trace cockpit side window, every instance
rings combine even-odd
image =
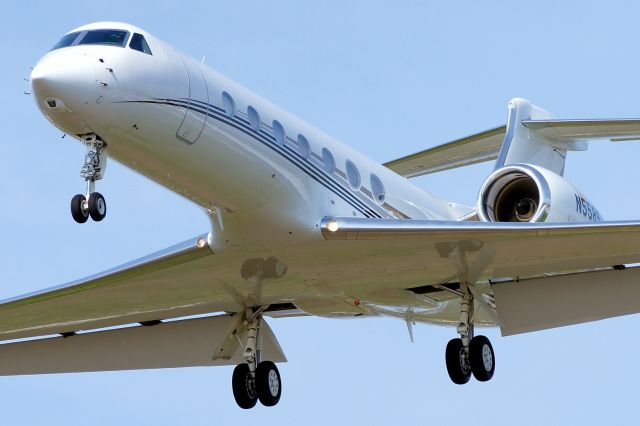
[[[53,47],[51,50],[54,50],[70,46],[73,44],[81,33],[82,32],[73,32],[63,36]]]
[[[151,50],[143,35],[136,33],[134,33],[129,44],[130,48],[147,54],[152,55]]]
[[[101,29],[99,30],[89,30],[77,44],[80,45],[96,44],[120,47],[124,47],[128,38],[128,32],[123,30],[105,29]]]

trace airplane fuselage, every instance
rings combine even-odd
[[[291,238],[317,238],[316,225],[324,215],[454,220],[466,213],[463,208],[451,205],[423,191],[408,181],[211,69],[141,30],[114,23],[111,27],[143,34],[148,41],[152,55],[125,47],[94,45],[69,46],[49,52],[34,70],[32,79],[39,106],[45,115],[64,132],[76,136],[95,134],[105,141],[109,156],[198,204],[209,212],[222,212],[244,228],[252,228],[251,234],[267,247],[275,243],[291,244]],[[56,77],[52,70],[58,70],[69,81],[50,84]],[[58,100],[57,108],[50,107],[46,100]],[[71,76],[66,71],[72,63],[75,70]],[[46,69],[46,78],[39,74]],[[93,28],[88,26],[74,31]]]

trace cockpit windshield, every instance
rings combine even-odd
[[[82,32],[73,32],[63,36],[53,47],[51,50],[54,50],[59,49],[65,47],[71,46],[75,41],[81,33]]]
[[[106,29],[104,30],[92,30],[87,32],[78,42],[79,45],[94,44],[107,45],[120,47],[124,47],[128,37],[128,32],[121,30],[110,30]]]
[[[129,32],[124,30],[108,29],[99,29],[95,30],[81,31],[67,34],[51,49],[54,50],[66,47],[80,45],[103,45],[121,47],[125,47],[128,38]]]

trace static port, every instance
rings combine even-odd
[[[50,108],[56,108],[57,104],[56,100],[54,99],[47,99],[46,102]]]

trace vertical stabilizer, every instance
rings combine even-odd
[[[562,176],[564,172],[564,168],[567,150],[554,145],[554,141],[532,131],[523,125],[523,120],[546,120],[554,118],[550,113],[532,104],[527,99],[515,98],[508,103],[508,120],[505,137],[497,159],[495,168],[498,169],[511,164],[525,163],[539,166],[552,171]]]

